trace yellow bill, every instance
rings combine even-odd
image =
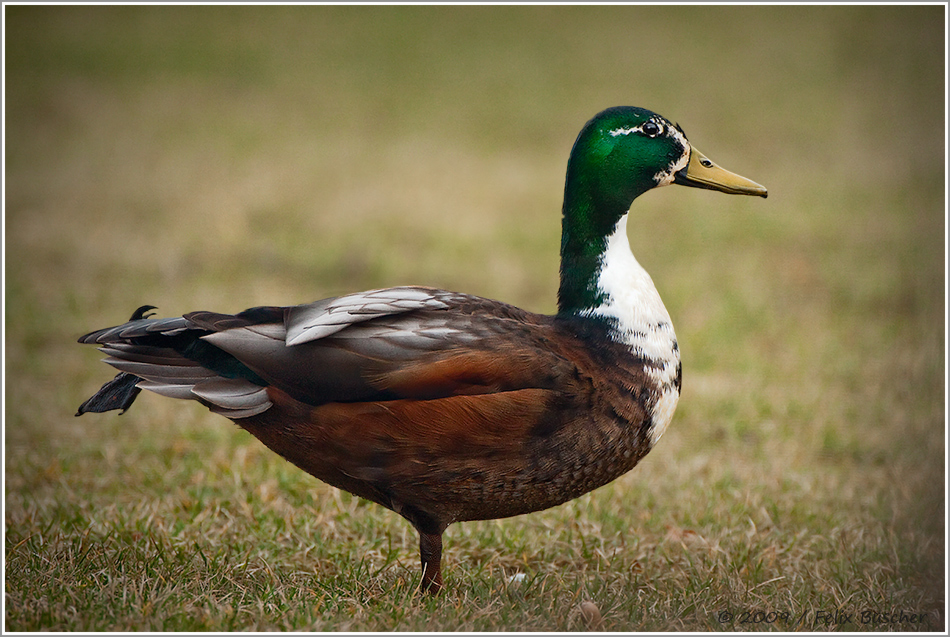
[[[707,158],[696,148],[691,146],[690,160],[687,166],[675,174],[673,183],[686,186],[715,190],[731,194],[751,195],[767,197],[768,193],[764,186],[722,168]]]

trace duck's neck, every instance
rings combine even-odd
[[[599,288],[598,281],[600,272],[603,267],[609,235],[616,229],[607,225],[599,226],[596,220],[602,217],[595,214],[592,205],[579,206],[570,201],[568,192],[565,199],[562,221],[562,238],[560,256],[560,285],[558,293],[558,311],[560,315],[577,315],[601,305],[605,300],[605,291]]]
[[[632,201],[598,201],[591,197],[584,197],[570,180],[566,187],[562,225],[561,266],[558,300],[559,315],[597,317],[609,320],[614,328],[623,332],[641,331],[644,323],[669,322],[669,316],[649,275],[637,261],[631,251],[626,233],[628,208]],[[604,209],[611,206],[610,212]]]
[[[670,323],[669,315],[649,275],[632,254],[626,232],[628,219],[626,213],[616,223],[610,233],[583,246],[575,246],[571,240],[563,241],[561,256],[561,282],[559,292],[559,314],[605,319],[624,341],[633,333],[643,333],[644,329]]]

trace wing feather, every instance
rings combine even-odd
[[[286,320],[287,344],[293,346],[325,338],[359,322],[368,321],[379,317],[426,309],[432,310],[445,309],[453,293],[418,287],[397,287],[353,294],[319,301],[315,303],[291,308]]]

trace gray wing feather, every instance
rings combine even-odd
[[[324,338],[337,333],[354,324],[385,316],[426,309],[445,309],[448,305],[446,299],[451,293],[426,288],[406,287],[397,287],[353,294],[320,301],[292,308],[286,321],[287,335],[287,344],[292,346]]]

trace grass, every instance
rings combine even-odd
[[[335,630],[946,630],[944,85],[942,7],[6,7],[5,392],[5,628],[12,631]],[[448,593],[435,600],[418,597],[417,536],[397,515],[327,487],[272,455],[246,433],[198,407],[144,394],[126,415],[71,415],[111,373],[74,342],[79,333],[121,321],[139,304],[153,303],[167,316],[199,308],[233,312],[257,304],[290,304],[377,286],[420,283],[477,293],[548,313],[554,309],[563,168],[574,137],[586,119],[608,105],[643,105],[677,120],[710,158],[769,187],[766,202],[672,187],[637,200],[630,232],[633,250],[654,277],[674,320],[684,360],[684,393],[671,429],[642,465],[610,485],[555,509],[513,519],[455,525],[445,534]],[[593,601],[604,623],[590,625],[579,605]]]

